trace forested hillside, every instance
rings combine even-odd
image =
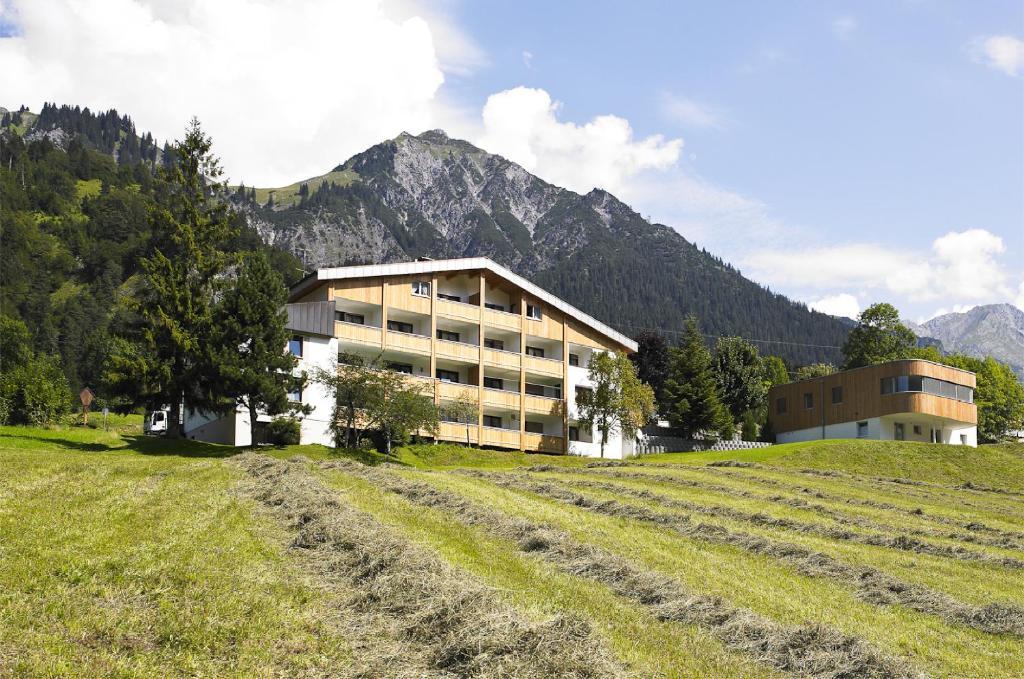
[[[159,207],[166,196],[166,185],[154,169],[166,156],[148,134],[138,136],[130,120],[112,111],[96,115],[86,110],[46,106],[38,118],[26,112],[3,113],[0,134],[0,314],[23,321],[27,325],[35,352],[58,355],[72,389],[98,385],[119,301],[127,296],[143,256],[150,255],[154,244],[149,227],[150,212]],[[238,233],[231,244],[232,251],[267,249],[241,217],[235,219]],[[300,276],[297,260],[282,251],[271,249],[272,261],[288,281]]]

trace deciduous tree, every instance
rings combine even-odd
[[[766,397],[766,389],[761,362],[758,351],[752,343],[740,337],[725,337],[717,340],[713,362],[715,379],[723,402],[729,410],[733,421],[740,422],[747,411],[760,409],[763,405]]]
[[[619,430],[625,438],[632,438],[638,429],[645,425],[655,414],[654,392],[651,387],[640,380],[632,362],[622,353],[603,352],[592,355],[588,369],[588,378],[594,385],[592,390],[580,392],[576,402],[579,422],[585,427],[592,428],[596,426],[600,434],[600,456],[604,458],[604,450],[610,435]]]
[[[892,305],[887,303],[875,303],[859,314],[857,327],[851,330],[842,350],[845,360],[843,368],[847,369],[861,367],[877,363],[905,358],[909,356],[916,346],[916,337],[912,331],[901,323],[898,310]]]

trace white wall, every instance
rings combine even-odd
[[[333,392],[323,385],[310,381],[302,391],[302,404],[312,406],[312,411],[307,415],[302,416],[300,438],[300,444],[318,444],[334,447],[334,442],[330,430],[330,424],[334,414],[335,398]],[[298,363],[297,370],[306,372],[312,376],[314,368],[331,369],[337,361],[338,343],[336,338],[305,336],[303,344],[303,355]]]
[[[966,445],[977,446],[976,426],[960,426],[938,418],[930,418],[924,415],[908,413],[899,415],[871,418],[867,419],[868,427],[867,439],[880,440],[895,440],[894,424],[900,422],[904,424],[905,441],[930,442],[930,432],[932,428],[942,428],[942,443],[957,445],[961,444],[961,434],[966,435]],[[822,439],[822,428],[819,426],[810,428],[777,434],[776,439],[777,443],[791,443]],[[857,439],[857,421],[826,425],[824,439]],[[913,428],[915,424],[921,426],[921,434],[914,434]]]
[[[593,387],[593,383],[588,379],[588,371],[581,355],[581,366],[568,366],[568,382],[566,395],[570,424],[577,420],[578,414],[575,401],[575,386],[582,386]],[[616,432],[609,436],[605,449],[605,457],[612,459],[623,459],[635,452],[635,441],[629,440],[624,441],[620,432]],[[579,441],[569,441],[569,453],[587,457],[599,457],[601,453],[600,440],[600,433],[595,426],[590,433],[591,442]],[[585,436],[581,426],[581,437]],[[570,353],[578,353],[571,349]],[[564,436],[568,436],[567,430]]]

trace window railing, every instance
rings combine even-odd
[[[974,403],[974,388],[944,380],[918,375],[902,375],[891,377],[882,378],[880,386],[881,394],[906,393],[924,393],[968,403]]]

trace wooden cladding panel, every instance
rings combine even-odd
[[[535,304],[540,306],[542,319],[536,320],[526,316],[523,321],[523,333],[538,337],[557,340],[562,340],[564,329],[563,321],[564,315],[560,311],[537,300],[525,297],[523,309],[528,304]]]
[[[530,451],[534,451],[552,453],[560,453],[564,452],[564,448],[563,437],[559,436],[528,433],[524,433],[523,438],[524,448]]]
[[[597,349],[628,352],[626,348],[601,335],[583,324],[573,319],[568,319],[566,323],[566,332],[567,338],[570,343]]]
[[[414,295],[412,291],[412,283],[419,281],[431,282],[431,275],[416,275],[408,276],[388,277],[387,302],[389,307],[427,315],[431,315],[431,298],[426,296]]]
[[[975,374],[926,361],[908,360],[885,363],[837,373],[826,377],[775,386],[769,391],[769,416],[775,431],[779,433],[906,412],[919,412],[972,423],[976,422],[976,409],[974,405],[929,394],[910,392],[891,394],[881,394],[881,379],[905,375],[919,375],[975,387],[976,379]],[[832,391],[834,387],[842,387],[842,402],[832,404]],[[786,398],[788,412],[780,415],[777,411],[778,398]],[[807,392],[813,395],[813,408],[804,408],[804,396]]]
[[[382,287],[378,279],[357,279],[349,280],[341,279],[332,282],[334,298],[342,298],[369,304],[380,305],[382,301]]]

